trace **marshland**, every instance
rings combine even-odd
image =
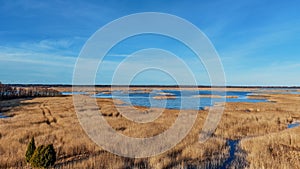
[[[208,99],[206,91],[217,91],[221,89],[211,88],[198,88],[188,89],[143,87],[127,90],[120,88],[97,87],[93,93],[86,87],[78,88],[74,94],[71,87],[49,87],[48,90],[61,92],[63,95],[48,97],[39,96],[4,99],[0,101],[0,110],[1,114],[0,121],[0,168],[32,168],[25,160],[25,151],[30,140],[33,136],[38,144],[53,144],[56,151],[56,161],[52,168],[300,168],[300,128],[297,124],[300,120],[300,98],[299,89],[279,89],[265,90],[257,88],[225,88],[226,93],[233,93],[226,104],[220,121],[208,140],[203,143],[199,142],[199,134],[208,115],[208,110],[216,104],[206,105],[202,108],[197,109],[198,114],[194,124],[187,136],[174,147],[160,155],[144,158],[127,158],[110,153],[92,141],[82,128],[77,117],[73,101],[73,94],[95,97],[99,108],[99,112],[113,129],[122,134],[130,137],[145,138],[158,135],[171,127],[181,111],[189,112],[189,108],[181,109],[174,107],[167,108],[143,106],[138,102],[134,102],[135,93],[139,94],[138,98],[159,101],[174,101],[174,91],[188,91],[195,90],[205,94],[203,98]],[[151,113],[162,112],[156,120],[146,123],[138,123],[131,121],[122,115],[122,112],[130,112],[133,108],[140,113]],[[113,93],[133,93],[130,106],[119,94],[112,97],[96,97]],[[166,97],[158,99],[152,98],[156,96],[148,94],[155,90],[157,95]],[[243,99],[231,101],[240,97],[241,92],[247,93]],[[203,97],[191,97],[198,100]],[[147,92],[147,96],[139,97]],[[254,102],[248,101],[254,98]],[[171,99],[165,96],[172,96]]]

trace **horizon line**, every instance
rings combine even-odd
[[[152,85],[154,84],[148,85],[122,85],[124,84],[116,85],[98,84],[92,85],[82,84],[78,85],[68,84],[40,84],[36,83],[32,84],[26,83],[11,83],[13,84],[8,83],[4,85],[27,87],[30,86],[31,86],[58,87],[73,87],[71,86],[80,87],[166,87],[164,88],[171,87],[185,87],[190,88],[194,87],[203,88],[300,88],[300,86],[292,85],[228,85],[222,86],[204,85]]]

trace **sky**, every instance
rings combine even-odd
[[[285,86],[300,86],[300,23],[299,0],[284,1],[270,0],[253,0],[249,1],[231,0],[208,1],[200,0],[136,0],[84,1],[76,0],[64,1],[56,0],[50,1],[28,0],[0,0],[0,82],[5,83],[44,84],[72,84],[73,74],[77,59],[86,42],[98,29],[119,18],[131,14],[145,12],[159,12],[174,15],[184,19],[193,24],[204,33],[213,45],[219,56],[223,66],[227,85],[256,85]],[[187,47],[177,40],[164,36],[147,34],[128,38],[115,45],[105,56],[103,62],[99,65],[95,79],[95,84],[109,84],[113,81],[117,84],[123,84],[130,80],[131,84],[143,84],[176,85],[177,79],[185,79],[186,75],[185,68],[175,64],[175,59],[169,58],[166,53],[162,52],[152,56],[145,55],[144,49],[155,48],[169,51],[177,56],[186,63],[194,75],[198,85],[210,85],[210,77],[201,61],[195,60],[197,56]],[[128,75],[131,68],[156,64],[160,63],[177,74],[175,78],[166,72],[154,68],[139,72],[133,79]],[[112,78],[119,64],[123,63],[121,74],[117,80]],[[129,59],[131,55],[136,55],[135,59]],[[127,28],[121,27],[120,31]]]

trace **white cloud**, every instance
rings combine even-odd
[[[41,49],[40,45],[38,50],[33,50],[29,47],[33,48],[34,44],[31,46],[29,44],[24,46],[20,45],[16,47],[0,46],[0,80],[6,83],[71,83],[72,75],[73,70],[76,59],[75,57],[58,53],[51,53]]]
[[[20,62],[36,64],[50,65],[54,66],[73,67],[73,66],[75,62],[76,58],[71,56],[58,55],[49,53],[40,52],[36,52],[19,48],[4,47],[0,47],[0,58],[1,62],[5,61],[14,62]]]

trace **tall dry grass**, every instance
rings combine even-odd
[[[37,98],[30,100],[21,100],[19,99],[0,102],[0,111],[5,110],[14,117],[0,120],[0,168],[31,168],[25,162],[24,157],[27,145],[33,135],[37,145],[53,143],[57,152],[57,161],[54,168],[190,168],[217,168],[223,165],[224,161],[229,157],[229,147],[226,143],[226,139],[239,139],[241,140],[236,153],[236,158],[233,162],[233,168],[243,163],[247,164],[251,168],[288,168],[292,166],[299,166],[299,129],[294,129],[286,130],[286,125],[291,122],[296,120],[300,120],[299,96],[275,95],[270,95],[269,99],[277,102],[263,103],[228,103],[220,123],[212,138],[204,143],[198,143],[198,136],[207,115],[207,111],[199,111],[195,124],[189,134],[178,144],[172,149],[157,156],[141,159],[134,159],[121,157],[110,153],[102,149],[92,142],[84,132],[79,124],[72,102],[72,97]],[[179,112],[176,110],[164,110],[160,117],[153,122],[141,124],[132,122],[121,115],[115,107],[112,101],[108,99],[98,99],[98,104],[102,113],[110,125],[119,132],[125,135],[133,137],[147,137],[154,136],[168,129],[175,121]],[[137,107],[138,111],[142,112],[149,111],[147,108]],[[125,111],[131,111],[128,107],[120,108]],[[160,111],[160,109],[155,109],[151,111]]]

